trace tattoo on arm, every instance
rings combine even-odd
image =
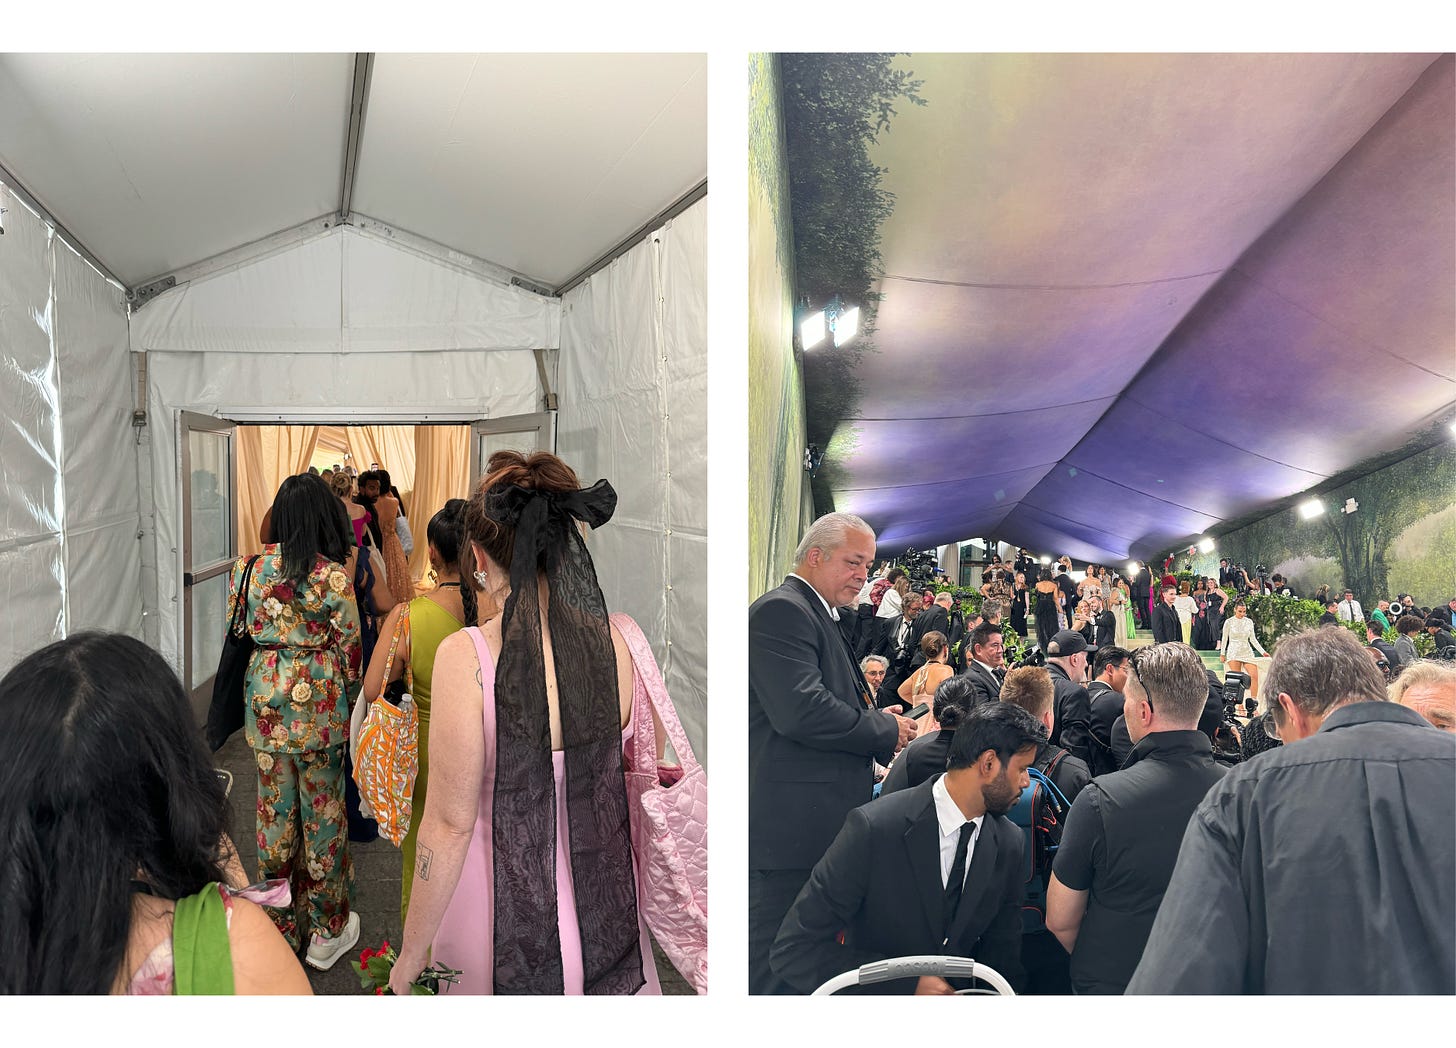
[[[432,850],[420,843],[417,847],[417,858],[416,871],[420,879],[424,881],[428,881],[433,855]]]

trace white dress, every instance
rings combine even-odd
[[[1259,656],[1268,656],[1255,636],[1253,621],[1247,617],[1240,619],[1235,615],[1224,622],[1220,647],[1224,657],[1228,660],[1242,663],[1251,661],[1255,658],[1254,649],[1257,649]]]

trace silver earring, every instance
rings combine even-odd
[[[483,570],[474,570],[473,576],[478,586],[483,589],[488,585],[488,574]]]

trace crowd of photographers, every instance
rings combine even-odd
[[[1367,620],[1350,592],[1335,617],[1367,622],[1365,644],[1346,627],[1307,629],[1281,638],[1266,669],[1261,712],[1244,671],[1212,672],[1187,638],[1113,643],[1105,596],[1118,580],[1089,568],[1049,637],[1037,644],[998,583],[1022,573],[998,563],[987,567],[981,614],[963,616],[948,595],[896,568],[865,574],[857,598],[831,610],[840,637],[859,660],[865,702],[902,725],[893,760],[874,752],[877,800],[853,810],[799,892],[772,941],[771,968],[780,989],[806,992],[837,971],[871,960],[912,953],[965,954],[997,970],[1021,993],[1456,993],[1456,830],[1441,799],[1456,796],[1455,600],[1421,618],[1406,594]],[[1224,562],[1220,579],[1241,592],[1293,594],[1286,579]],[[1436,659],[1383,639],[1389,625],[1409,644],[1410,621],[1432,630]],[[890,988],[939,995],[964,984],[928,976]],[[917,864],[939,843],[940,877]],[[1159,587],[1170,611],[1181,593]],[[1002,633],[1006,616],[1019,620],[1013,637]],[[833,563],[832,537],[816,553]],[[1008,667],[1008,644],[1021,655]]]

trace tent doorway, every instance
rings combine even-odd
[[[183,410],[176,414],[179,475],[180,592],[172,598],[181,606],[183,673],[199,722],[205,719],[225,630],[230,569],[238,556],[261,551],[260,524],[283,478],[314,466],[321,470],[341,466],[356,474],[378,466],[388,469],[409,513],[417,541],[409,565],[417,582],[429,566],[423,525],[449,497],[465,497],[490,455],[499,450],[555,451],[555,411],[488,419],[459,418],[444,424],[436,418],[349,421],[291,418],[283,413],[212,415]]]

